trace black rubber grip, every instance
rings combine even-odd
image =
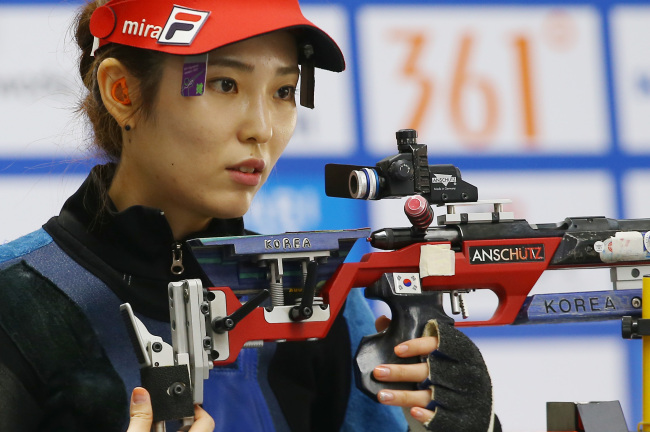
[[[444,313],[442,302],[442,293],[435,291],[427,291],[416,294],[397,293],[394,285],[393,274],[387,272],[376,283],[366,289],[364,294],[366,298],[382,300],[386,302],[390,308],[392,315],[391,323],[387,330],[380,333],[363,337],[355,357],[355,379],[358,388],[368,396],[376,400],[377,393],[383,389],[406,390],[416,390],[416,383],[393,383],[377,381],[372,374],[374,368],[382,364],[410,364],[422,361],[418,357],[400,358],[394,352],[394,347],[405,341],[420,337],[428,320],[436,319],[440,322],[447,323],[453,323],[452,319]]]

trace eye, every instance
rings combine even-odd
[[[224,93],[237,93],[237,86],[236,82],[232,79],[226,78],[220,78],[211,81],[211,86],[219,92]]]
[[[283,100],[291,100],[289,101],[295,100],[296,87],[289,85],[288,86],[284,86],[277,90],[276,94],[275,96]]]

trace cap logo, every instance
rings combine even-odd
[[[195,10],[175,5],[158,39],[158,44],[175,45],[190,45],[202,27],[211,12]]]
[[[125,20],[122,30],[122,33],[125,34],[143,37],[150,37],[154,39],[158,39],[162,31],[162,27],[154,25],[147,24],[144,18],[141,23],[134,21]]]

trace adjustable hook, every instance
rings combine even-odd
[[[270,297],[270,292],[267,290],[263,290],[258,294],[243,305],[230,315],[225,317],[218,317],[213,320],[211,324],[214,331],[218,333],[222,333],[233,330],[238,323]]]
[[[307,274],[303,289],[302,297],[300,305],[293,307],[288,314],[292,321],[302,321],[310,318],[313,314],[313,304],[316,286],[317,266],[317,262],[311,259],[307,264]]]

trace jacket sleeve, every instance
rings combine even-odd
[[[33,372],[25,359],[3,329],[0,326],[0,390],[0,431],[16,430],[29,432],[38,430],[38,425],[43,417],[43,411],[37,399],[39,384]]]
[[[128,418],[126,394],[123,382],[106,356],[87,318],[78,306],[49,280],[23,261],[0,271],[0,384],[0,430],[41,431],[101,431],[110,432],[123,430]]]

